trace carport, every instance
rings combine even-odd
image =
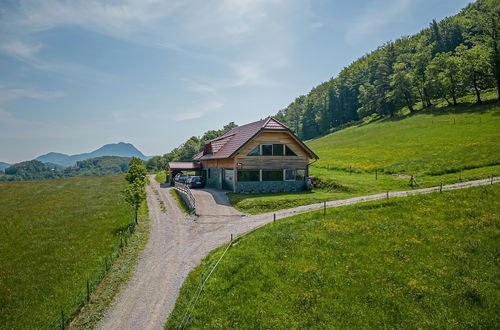
[[[195,171],[196,176],[197,175],[201,175],[202,169],[202,165],[198,162],[170,162],[167,164],[166,175],[166,183],[168,183],[173,184],[173,180],[175,176],[179,173],[182,173],[186,171]]]

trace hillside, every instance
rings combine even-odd
[[[316,86],[306,95],[299,96],[285,108],[278,112],[277,118],[286,124],[302,139],[311,139],[351,125],[375,114],[384,116],[397,117],[401,111],[414,111],[432,106],[436,100],[444,99],[450,104],[457,104],[459,97],[471,93],[478,104],[483,101],[482,92],[489,88],[496,88],[496,99],[500,101],[498,93],[500,86],[500,43],[498,22],[500,22],[500,2],[496,0],[476,0],[454,16],[446,18],[439,22],[432,20],[427,28],[411,36],[404,36],[394,41],[387,42],[371,52],[357,59],[347,66],[336,76],[327,81]]]
[[[52,152],[35,158],[35,159],[44,163],[52,163],[66,167],[73,166],[79,161],[104,156],[111,156],[126,157],[130,158],[135,157],[145,160],[149,159],[130,143],[118,142],[120,143],[107,144],[98,149],[88,153],[70,155]]]
[[[396,118],[384,118],[341,130],[317,139],[306,141],[307,145],[320,157],[319,161],[310,166],[310,175],[315,176],[320,180],[315,190],[303,192],[279,194],[229,194],[230,202],[241,211],[251,213],[259,213],[313,203],[397,190],[406,190],[410,188],[410,176],[415,174],[416,186],[421,187],[435,186],[441,183],[451,183],[500,175],[500,135],[498,131],[500,124],[500,105],[494,102],[477,105],[467,97],[460,99],[463,104],[452,106],[439,105],[413,114]],[[485,93],[486,100],[496,97],[494,92]]]
[[[127,227],[132,221],[132,209],[123,202],[121,193],[127,184],[122,175],[96,177],[63,179],[25,182],[0,182],[0,224],[2,228],[0,235],[0,315],[1,328],[26,329],[37,329],[60,328],[61,310],[65,312],[66,318],[75,313],[85,299],[86,280],[90,280],[93,287],[103,273],[106,258],[119,247],[120,241],[127,234]]]
[[[75,166],[65,168],[59,165],[51,163],[43,163],[37,160],[23,162],[12,165],[5,169],[5,174],[0,174],[0,181],[13,181],[36,180],[85,176],[93,176],[114,174],[118,173],[122,173],[126,171],[131,158],[114,156],[103,156],[99,157],[78,161]]]
[[[0,162],[0,171],[1,171],[10,166],[10,164],[4,162]]]
[[[277,221],[257,230],[237,241],[228,251],[206,284],[196,305],[190,305],[200,285],[200,278],[207,275],[226,247],[215,250],[188,276],[166,328],[171,329],[178,328],[190,308],[189,322],[184,321],[185,328],[201,329],[209,325],[215,328],[251,328],[258,324],[260,328],[285,328],[289,329],[322,328],[350,329],[371,328],[495,328],[498,323],[498,303],[500,299],[500,273],[496,260],[498,253],[498,238],[500,185],[482,187],[328,209],[326,217],[321,210]]]
[[[382,172],[421,175],[435,175],[500,164],[500,106],[497,102],[481,106],[468,104],[446,107],[433,107],[416,115],[393,119],[385,119],[348,128],[307,142],[307,144],[320,158],[315,167],[346,170],[373,171],[377,169]]]

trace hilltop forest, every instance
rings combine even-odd
[[[287,124],[301,139],[309,139],[338,130],[370,116],[394,116],[403,110],[411,112],[432,106],[435,99],[444,99],[450,104],[457,104],[457,98],[467,93],[474,93],[477,103],[481,103],[481,91],[490,88],[500,89],[500,43],[499,38],[500,0],[480,0],[469,5],[458,14],[438,22],[433,20],[429,27],[414,36],[402,38],[386,44],[343,69],[338,76],[313,88],[307,95],[297,97],[288,107],[279,111],[276,118]]]

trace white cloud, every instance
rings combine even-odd
[[[46,91],[39,90],[26,88],[7,88],[3,86],[0,86],[0,102],[4,102],[16,99],[23,98],[28,98],[40,100],[49,100],[61,97],[65,95],[63,92],[50,90]]]
[[[41,45],[32,45],[22,42],[18,40],[8,41],[4,43],[0,43],[0,52],[4,53],[10,56],[15,57],[30,58],[40,50]]]
[[[191,120],[200,118],[209,113],[220,108],[225,104],[221,103],[223,102],[211,101],[206,104],[201,106],[197,106],[197,110],[192,111],[188,110],[182,111],[173,117],[174,122],[175,121],[180,121]]]

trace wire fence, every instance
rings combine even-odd
[[[87,279],[85,283],[82,283],[82,290],[74,296],[73,302],[69,304],[60,311],[57,311],[54,316],[54,321],[50,324],[49,328],[54,329],[65,329],[68,324],[77,316],[79,312],[85,305],[91,301],[92,294],[109,271],[114,261],[120,256],[127,245],[130,238],[134,232],[136,227],[134,219],[127,227],[122,236],[118,245],[114,247],[109,255],[105,256],[100,269]]]

